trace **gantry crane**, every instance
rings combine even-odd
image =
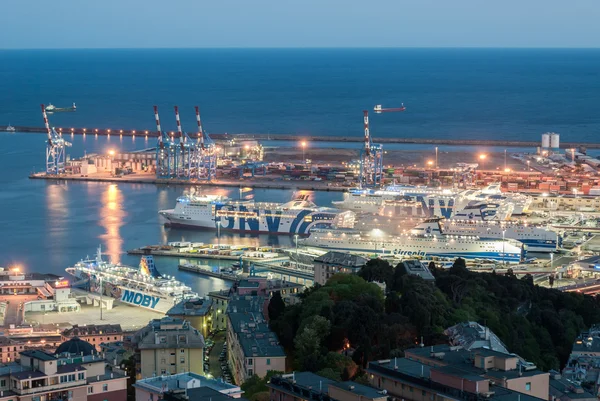
[[[71,143],[67,141],[59,134],[55,131],[54,127],[50,127],[48,118],[46,112],[45,106],[42,104],[41,106],[45,127],[47,131],[48,137],[46,148],[46,174],[55,175],[63,174],[65,172],[66,158],[66,154],[65,147],[70,147]]]

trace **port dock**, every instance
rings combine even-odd
[[[265,247],[271,251],[261,251],[253,247],[238,247],[222,244],[219,250],[215,244],[207,245],[203,244],[195,247],[188,245],[183,247],[164,245],[159,245],[149,246],[128,250],[126,254],[133,255],[145,255],[175,257],[189,259],[201,259],[216,260],[239,261],[241,257],[245,261],[255,263],[263,263],[267,261],[270,263],[281,263],[290,260],[285,256],[278,256],[279,248]]]
[[[394,138],[377,138],[378,143],[393,144],[421,144],[463,146],[494,146],[517,147],[534,147],[539,146],[539,141],[493,140],[461,139],[408,138],[392,137]],[[158,138],[158,134],[155,130],[143,129],[84,128],[68,127],[57,127],[56,131],[64,135],[87,135]],[[285,141],[298,142],[298,134],[263,134],[259,133],[247,134],[211,134],[211,138],[215,140],[231,140],[242,141],[246,140],[275,141]],[[317,136],[303,136],[302,137],[305,141],[322,142],[359,143],[364,141],[363,137]],[[14,126],[16,132],[27,134],[47,134],[46,127]],[[562,142],[561,147],[568,148],[582,146],[592,149],[600,149],[600,143]],[[0,126],[0,131],[6,131],[7,126]]]

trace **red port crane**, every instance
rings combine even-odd
[[[383,105],[377,105],[374,107],[374,111],[377,113],[390,112],[402,112],[406,110],[406,107],[405,107],[402,102],[401,107],[391,108],[385,108],[381,106]]]

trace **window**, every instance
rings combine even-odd
[[[166,374],[166,370],[165,369],[161,369],[161,375],[162,375]]]
[[[271,363],[270,359],[267,358],[266,361],[266,365],[270,365],[270,361]]]
[[[248,365],[251,366],[253,365],[253,359],[248,359]]]
[[[531,391],[531,382],[527,382],[525,385],[525,390],[527,391]]]
[[[84,373],[78,373],[78,380],[83,380],[85,378],[84,375],[85,377]]]
[[[103,388],[101,389],[105,392],[108,391],[108,384],[103,384]]]
[[[180,358],[180,363],[183,363],[181,364],[185,363],[185,358]]]
[[[5,387],[6,385],[6,380],[0,380],[0,387]]]
[[[185,349],[180,349],[180,353],[183,354],[185,354]]]
[[[248,371],[248,376],[253,376],[253,371],[254,370],[250,369]]]
[[[88,387],[88,394],[93,394],[93,386],[89,386],[91,387]]]

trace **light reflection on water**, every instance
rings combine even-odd
[[[106,187],[103,192],[101,197],[102,201],[100,206],[99,221],[99,225],[106,230],[100,237],[106,245],[105,254],[107,254],[110,260],[114,262],[118,262],[123,251],[123,239],[119,230],[123,226],[125,217],[128,215],[123,208],[123,194],[116,184],[111,184]]]

